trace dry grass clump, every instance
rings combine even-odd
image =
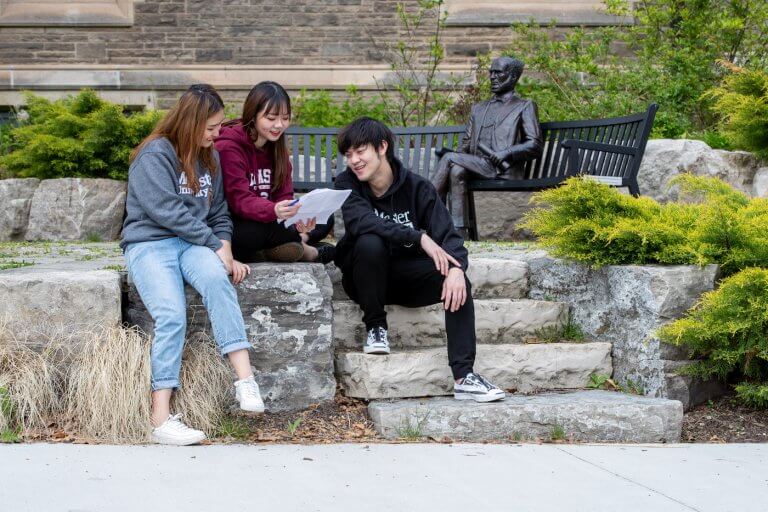
[[[233,400],[233,372],[228,364],[220,355],[213,341],[205,335],[194,336],[187,341],[183,356],[180,380],[182,385],[172,396],[171,411],[183,413],[185,422],[194,428],[202,430],[210,436],[217,432],[223,418]]]
[[[67,370],[66,401],[67,416],[75,430],[99,440],[116,443],[148,442],[150,432],[150,369],[149,356],[151,343],[148,337],[135,328],[114,328],[82,337],[77,352]]]
[[[54,417],[61,413],[62,407],[61,393],[62,376],[59,370],[51,362],[47,352],[37,352],[21,341],[10,338],[5,331],[0,336],[0,431],[25,431],[31,428],[45,428]]]

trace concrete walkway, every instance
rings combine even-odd
[[[763,512],[768,510],[768,445],[489,445],[467,444],[445,445],[321,445],[217,446],[174,448],[151,446],[0,445],[0,512],[114,511],[224,511],[273,510],[282,512],[341,511],[522,511],[591,512],[605,510],[640,511]]]

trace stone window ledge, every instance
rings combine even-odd
[[[609,15],[601,10],[602,2],[546,2],[488,1],[472,2],[465,0],[455,0],[447,2],[447,14],[446,25],[459,27],[463,26],[474,27],[508,26],[514,23],[525,23],[532,20],[541,24],[549,24],[554,18],[557,26],[608,26],[632,24],[634,20],[629,16],[625,17]]]
[[[0,0],[0,26],[133,26],[133,0],[75,1],[63,1],[56,3],[15,0]]]

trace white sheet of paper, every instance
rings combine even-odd
[[[301,206],[296,216],[284,221],[287,228],[299,221],[304,221],[305,223],[314,217],[318,225],[325,224],[330,215],[340,208],[351,192],[351,190],[315,189],[298,199]]]

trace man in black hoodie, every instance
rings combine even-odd
[[[339,155],[344,155],[349,167],[336,178],[335,188],[352,190],[342,209],[346,233],[337,246],[335,263],[343,272],[342,284],[349,296],[360,305],[367,332],[364,348],[365,354],[390,354],[385,304],[397,304],[408,307],[420,307],[440,302],[444,304],[449,360],[454,379],[454,394],[456,398],[487,402],[504,398],[504,392],[473,371],[476,345],[474,312],[470,284],[465,274],[468,264],[468,254],[445,206],[429,181],[405,169],[394,155],[393,133],[381,122],[365,117],[356,120],[339,133],[338,144]]]

